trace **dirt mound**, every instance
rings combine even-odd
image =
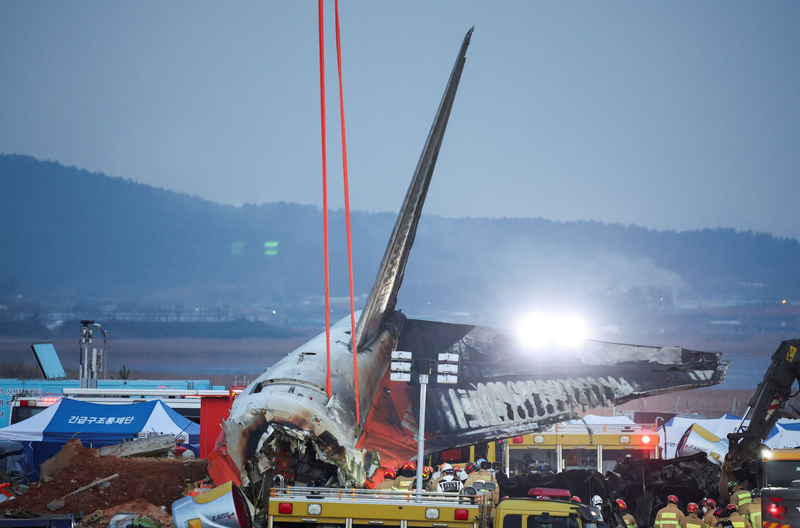
[[[104,511],[137,499],[159,506],[165,506],[170,514],[172,502],[182,497],[187,484],[207,477],[207,460],[154,458],[118,458],[113,456],[97,457],[95,450],[86,449],[79,445],[75,448],[78,453],[68,466],[53,476],[51,481],[32,484],[27,492],[13,501],[14,507],[41,513],[50,513],[46,505],[92,482],[118,473],[119,477],[110,481],[110,486],[104,489],[93,489],[64,499],[65,507],[55,513],[76,513],[79,508],[87,516],[99,509]]]

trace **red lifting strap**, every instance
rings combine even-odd
[[[326,145],[325,78],[324,55],[324,32],[323,9],[323,0],[318,0],[319,36],[320,87],[321,117],[322,176],[323,198],[324,257],[325,295],[325,306],[326,312],[325,316],[326,334],[326,392],[329,399],[331,397],[330,354],[330,307],[329,284],[328,241],[328,217],[327,192]]]
[[[339,13],[339,1],[335,0],[335,16],[339,93],[342,148],[344,193],[344,198],[346,221],[350,298],[351,320],[351,338],[353,358],[355,396],[357,423],[360,427],[360,416],[358,370],[356,334],[354,312],[353,266],[352,255],[351,229],[347,156],[343,94],[341,48]]]

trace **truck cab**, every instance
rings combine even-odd
[[[564,500],[546,499],[513,498],[501,500],[496,509],[493,528],[595,528],[598,521],[598,513],[587,506]]]
[[[762,455],[763,485],[761,495],[762,522],[764,526],[771,526],[771,528],[786,528],[800,525],[800,471],[800,449],[775,449],[773,450],[765,450]]]

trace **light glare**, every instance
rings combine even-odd
[[[568,314],[557,316],[551,316],[539,313],[535,313],[524,318],[518,328],[519,337],[524,346],[535,349],[540,349],[549,346],[556,346],[574,348],[580,346],[588,336],[588,326],[582,318],[573,314]]]

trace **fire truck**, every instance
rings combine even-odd
[[[567,500],[523,498],[503,499],[493,509],[485,494],[470,495],[450,493],[332,488],[287,487],[270,489],[268,508],[257,515],[255,521],[263,521],[268,528],[318,528],[333,526],[344,528],[368,528],[376,526],[404,528],[595,528],[602,517],[593,508]],[[254,525],[242,495],[234,484],[228,483],[212,491],[193,497],[185,497],[174,503],[172,509],[175,528],[198,528],[204,526],[237,526],[247,528]]]
[[[462,465],[483,458],[492,463],[494,470],[504,472],[507,476],[526,475],[529,471],[547,469],[557,472],[573,469],[595,469],[601,473],[613,469],[617,462],[625,458],[644,459],[660,459],[659,435],[655,426],[650,424],[555,424],[548,430],[533,434],[517,436],[502,441],[479,444],[444,451],[430,458],[431,464],[445,462]]]

